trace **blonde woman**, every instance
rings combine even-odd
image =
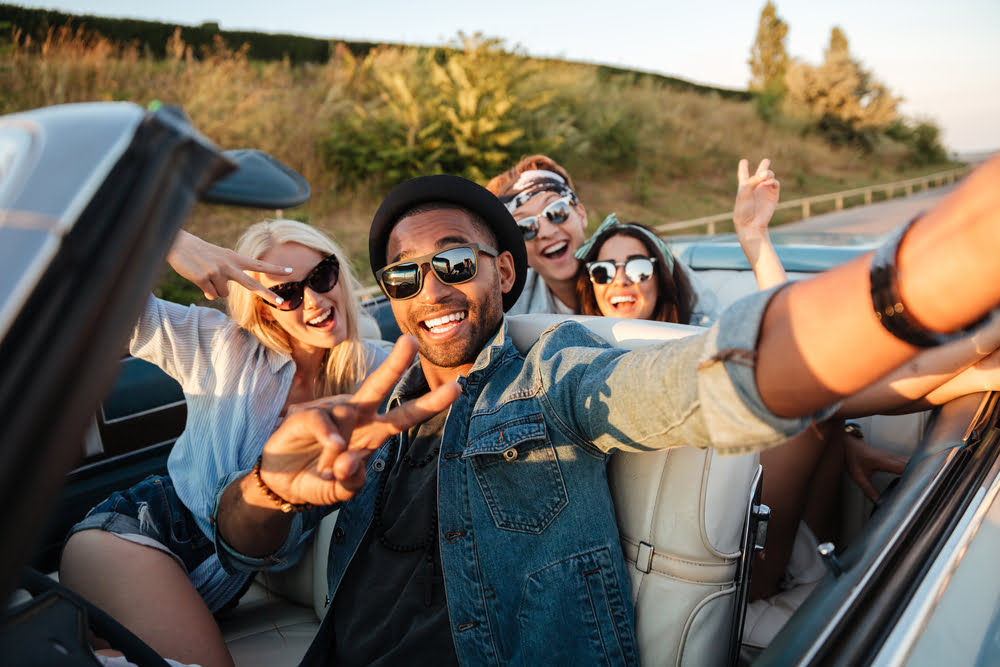
[[[268,437],[286,415],[305,404],[334,394],[351,393],[388,355],[377,343],[359,337],[358,284],[340,250],[329,237],[309,225],[289,220],[270,220],[251,226],[230,252],[182,231],[167,258],[177,272],[199,286],[210,299],[228,295],[228,315],[211,308],[182,306],[151,296],[128,342],[131,354],[156,364],[181,384],[187,401],[187,424],[169,455],[167,477],[152,477],[99,503],[72,531],[63,553],[60,574],[64,583],[106,610],[166,658],[210,667],[233,664],[212,614],[236,602],[249,585],[250,575],[225,573],[215,553],[211,500],[216,487],[232,473],[252,468]],[[296,515],[295,531],[306,540],[315,516]]]

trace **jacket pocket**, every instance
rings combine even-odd
[[[570,665],[639,665],[631,612],[631,603],[617,575],[616,562],[607,546],[593,551],[568,557],[530,575],[526,580],[518,616],[523,664]]]
[[[548,436],[543,417],[537,414],[507,421],[472,437],[462,457],[470,461],[482,494],[498,528],[540,534],[569,501],[555,450]]]

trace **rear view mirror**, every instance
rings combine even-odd
[[[287,209],[300,205],[308,200],[311,193],[309,184],[302,176],[283,163],[266,153],[254,149],[224,150],[223,155],[237,164],[237,169],[221,180],[216,182],[199,196],[203,202],[267,209]]]

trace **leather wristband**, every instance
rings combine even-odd
[[[271,489],[263,480],[260,473],[262,458],[261,454],[257,459],[253,468],[252,473],[255,483],[262,493],[272,500],[281,511],[287,513],[297,513],[310,510],[314,507],[311,503],[306,503],[296,504],[285,500]]]
[[[952,333],[942,333],[931,330],[918,323],[909,313],[903,303],[899,290],[897,267],[898,254],[900,243],[913,224],[920,216],[918,215],[893,233],[875,252],[870,265],[870,289],[873,309],[876,317],[883,327],[896,338],[915,347],[926,348],[934,347],[962,337],[973,331],[989,318],[988,314],[970,325]]]

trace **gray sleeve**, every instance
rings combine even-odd
[[[570,362],[573,352],[552,352],[551,372],[542,372],[545,399],[555,415],[564,415],[566,429],[605,452],[615,449],[642,451],[678,446],[713,447],[727,454],[740,454],[777,445],[834,411],[836,405],[813,418],[784,419],[769,412],[757,391],[755,373],[756,343],[763,314],[774,290],[751,295],[730,307],[713,327],[695,335],[648,346],[627,352],[615,349],[596,351],[583,363]],[[555,382],[556,377],[575,379],[570,382]]]

